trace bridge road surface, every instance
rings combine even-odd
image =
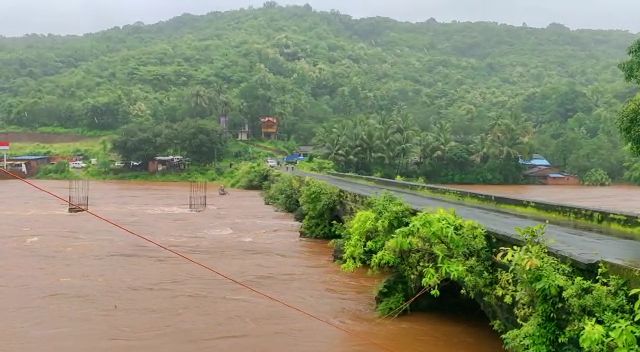
[[[518,227],[522,228],[542,224],[542,222],[515,215],[445,201],[405,190],[384,186],[363,184],[339,177],[307,173],[296,170],[294,174],[315,178],[329,183],[345,191],[367,196],[379,194],[388,191],[401,198],[416,210],[421,210],[432,208],[454,209],[457,214],[463,218],[473,220],[483,225],[489,231],[508,240],[519,242],[521,241],[515,230]],[[624,239],[605,235],[592,231],[551,224],[547,224],[546,231],[544,239],[551,252],[567,257],[586,265],[604,261],[633,268],[640,268],[640,241]]]

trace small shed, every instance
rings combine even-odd
[[[186,161],[183,157],[179,156],[159,156],[148,162],[148,172],[153,173],[168,171],[182,171],[186,169],[187,165]]]
[[[7,168],[11,168],[15,170],[19,170],[25,174],[24,176],[28,177],[37,174],[39,168],[44,165],[48,165],[51,159],[47,156],[36,156],[28,155],[26,156],[19,156],[7,158]]]
[[[7,161],[6,166],[6,170],[17,176],[24,178],[28,177],[27,165],[26,167],[26,162]],[[0,173],[0,179],[11,179],[14,177],[5,173]]]
[[[570,175],[565,173],[553,173],[546,176],[545,184],[550,185],[580,185],[580,181],[578,177],[574,175]]]
[[[313,147],[311,146],[300,146],[296,151],[296,152],[306,159],[307,158],[313,153]]]
[[[527,169],[523,172],[523,176],[531,183],[540,184],[546,184],[547,177],[551,174],[560,174],[560,169],[556,167],[538,166],[534,166]]]

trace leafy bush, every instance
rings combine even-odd
[[[283,211],[294,213],[300,208],[300,203],[299,201],[301,190],[303,183],[300,178],[287,174],[280,174],[265,192],[265,202],[275,205],[279,209]]]
[[[323,182],[312,179],[307,179],[302,189],[300,200],[300,204],[303,209],[305,216],[300,233],[306,237],[331,239],[336,238],[338,234],[335,224],[339,219],[338,214],[338,207],[340,202],[338,189]]]
[[[298,164],[298,168],[304,171],[321,173],[331,171],[335,171],[335,165],[332,161],[328,160],[320,159],[316,158],[311,161],[305,161]]]
[[[640,184],[640,161],[638,160],[635,160],[624,163],[627,170],[624,174],[624,179],[627,181],[632,182],[636,184]]]
[[[346,224],[343,236],[344,242],[343,269],[351,271],[365,264],[370,264],[372,256],[380,251],[384,246],[386,241],[391,238],[395,230],[408,225],[412,215],[412,210],[408,205],[396,197],[389,193],[385,193],[380,196],[375,198],[371,198],[366,210],[361,210]]]
[[[607,186],[611,184],[611,180],[607,173],[604,170],[597,168],[588,171],[584,176],[582,181],[584,185],[591,186]]]
[[[436,298],[439,294],[439,286],[447,281],[456,281],[464,288],[467,295],[474,297],[482,293],[486,293],[490,283],[490,275],[491,255],[484,229],[474,222],[461,219],[452,212],[439,210],[435,213],[423,212],[412,218],[408,226],[398,229],[395,233],[385,244],[382,250],[373,256],[371,263],[374,269],[391,269],[402,277],[413,289],[414,294],[422,288],[426,289]],[[393,309],[402,310],[398,305]]]
[[[48,165],[41,167],[38,171],[37,177],[47,179],[70,179],[75,177],[75,175],[69,168],[68,162],[64,161],[60,161],[53,165]]]
[[[571,267],[548,254],[547,247],[539,241],[544,232],[543,225],[534,228],[518,229],[526,241],[524,246],[503,249],[496,257],[507,269],[498,271],[498,283],[494,291],[496,296],[514,307],[514,312],[520,326],[506,333],[503,337],[507,348],[516,351],[538,351],[542,352],[561,351],[639,351],[636,338],[640,336],[638,303],[634,306],[630,300],[629,292],[622,280],[614,276],[608,276],[605,269],[601,267],[595,280],[588,280],[578,275]]]
[[[255,163],[244,163],[240,165],[235,175],[230,182],[230,186],[233,187],[252,190],[261,190],[270,179],[274,171],[262,162],[257,162]]]

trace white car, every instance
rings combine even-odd
[[[85,168],[87,166],[84,162],[80,161],[76,161],[69,163],[70,168],[79,169]]]
[[[267,161],[267,165],[272,168],[274,168],[278,166],[278,164],[277,160],[273,159],[268,159]]]

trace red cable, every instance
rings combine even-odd
[[[327,320],[319,317],[302,309],[292,305],[261,291],[239,281],[205,264],[199,262],[175,250],[171,249],[144,236],[134,232],[118,224],[91,211],[87,210],[85,211],[96,218],[158,247],[209,271],[240,286],[266,298],[305,315],[339,330],[347,334],[358,338],[368,343],[376,346],[386,351],[393,351],[393,350],[364,336],[357,334]],[[74,207],[78,206],[63,198],[7,170],[0,168],[0,170],[8,175],[25,183],[32,187],[66,203]]]

